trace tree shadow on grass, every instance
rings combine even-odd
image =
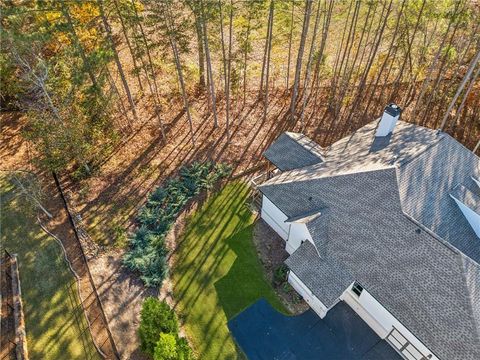
[[[252,224],[237,233],[225,241],[228,246],[235,254],[236,258],[228,273],[214,284],[222,308],[229,320],[262,297],[267,299],[273,307],[286,314],[285,308],[281,304],[272,287],[265,277],[254,246],[252,238],[254,225]]]

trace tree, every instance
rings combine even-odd
[[[170,45],[172,51],[177,74],[184,105],[184,109],[187,115],[187,119],[189,124],[192,144],[195,147],[195,142],[192,118],[191,119],[190,107],[183,74],[183,71],[180,59],[180,53],[177,42],[180,35],[175,26],[171,9],[171,2],[167,2],[161,3],[153,2],[153,5],[158,6],[155,9],[156,14],[160,17],[163,28],[159,29],[164,31]],[[158,26],[160,26],[159,22]]]
[[[210,99],[212,107],[214,122],[214,127],[218,127],[217,113],[216,108],[216,98],[214,80],[212,69],[210,52],[209,47],[207,20],[205,13],[205,9],[203,0],[200,0],[201,14],[201,18],[203,34],[204,46],[206,58],[207,68],[207,74],[209,81],[209,87]]]
[[[100,14],[107,37],[110,44],[113,55],[114,60],[117,66],[118,71],[126,94],[131,107],[132,112],[135,120],[138,120],[135,103],[134,103],[132,95],[124,72],[123,67],[120,61],[113,39],[112,32],[104,11],[103,0],[97,0],[100,12]]]
[[[270,2],[269,13],[269,17],[267,35],[266,43],[265,48],[265,56],[262,69],[262,74],[260,92],[264,102],[264,109],[263,118],[265,122],[267,114],[268,108],[268,95],[269,81],[270,65],[270,61],[272,42],[272,36],[274,16],[274,2],[273,0]],[[263,89],[263,74],[264,70],[266,72],[265,77],[265,81],[264,92],[262,95]]]
[[[139,335],[141,343],[141,350],[153,356],[156,349],[157,343],[161,333],[172,334],[178,334],[178,322],[174,312],[165,301],[160,302],[157,298],[149,297],[143,301],[141,312],[141,318],[139,328]]]
[[[290,106],[290,117],[292,122],[296,121],[295,120],[296,112],[296,102],[298,93],[298,89],[301,75],[302,62],[305,44],[308,32],[312,2],[311,0],[305,0],[305,10],[302,30],[297,58],[295,76],[292,94]]]
[[[462,91],[468,81],[472,75],[473,71],[474,71],[475,67],[480,60],[480,52],[479,50],[477,54],[475,57],[469,67],[467,72],[464,77],[453,98],[449,105],[449,106],[443,118],[440,128],[442,130],[445,128],[449,115]]]
[[[290,26],[289,39],[288,43],[289,43],[288,49],[288,53],[286,77],[286,88],[289,89],[290,70],[291,62],[292,41],[293,37],[294,22],[295,2],[295,0],[292,0],[291,5],[291,17]]]
[[[231,77],[231,67],[232,55],[233,21],[233,0],[230,1],[229,22],[229,34],[228,57],[227,73],[226,80],[226,122],[227,142],[230,142],[230,99]]]

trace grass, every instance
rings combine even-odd
[[[189,220],[179,247],[176,263],[172,273],[175,298],[178,302],[177,308],[181,319],[185,321],[186,330],[200,359],[239,359],[243,358],[228,330],[227,321],[260,298],[264,297],[279,311],[287,313],[270,284],[265,277],[252,240],[254,217],[246,204],[249,194],[249,187],[243,183],[233,183],[226,186],[218,193],[209,199]]]
[[[78,307],[79,301],[73,275],[70,271],[64,259],[61,247],[52,237],[46,235],[36,221],[35,210],[24,196],[19,196],[14,186],[8,180],[6,176],[0,176],[1,202],[1,221],[0,231],[2,247],[18,255],[20,277],[27,335],[27,345],[30,359],[99,359],[89,333],[84,315],[81,310],[74,315],[73,309]]]

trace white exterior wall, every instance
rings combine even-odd
[[[289,239],[288,238],[289,230],[289,224],[285,223],[287,216],[282,212],[264,195],[262,195],[262,201],[261,218],[272,228],[285,240]]]
[[[276,232],[286,241],[286,249],[289,254],[291,254],[301,245],[302,241],[309,240],[313,245],[313,240],[307,228],[306,224],[285,222],[287,220],[287,216],[270,201],[267,197],[263,195],[261,214],[262,219]]]
[[[290,231],[286,246],[286,249],[289,254],[293,253],[301,244],[303,241],[308,240],[313,244],[313,240],[307,228],[306,224],[300,223],[287,223],[290,224]]]
[[[313,310],[322,318],[324,318],[328,310],[328,309],[304,284],[291,270],[288,277],[288,281],[291,285],[304,299]]]
[[[432,354],[431,360],[440,360],[426,347],[406,328],[371,295],[364,289],[359,297],[351,290],[352,286],[350,286],[342,295],[340,299],[346,302],[378,335],[380,338],[385,339],[392,329],[394,327],[414,346],[425,356]]]

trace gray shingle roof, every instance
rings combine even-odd
[[[278,168],[283,171],[285,171],[312,165],[322,162],[321,147],[306,136],[302,134],[289,132],[285,132],[278,137],[269,147],[264,153],[264,156]]]
[[[459,184],[450,192],[450,195],[461,202],[474,211],[480,214],[480,196],[474,193],[474,192],[463,185]]]
[[[448,193],[458,184],[462,184],[472,191],[478,190],[470,176],[480,176],[480,159],[446,134],[402,122],[398,123],[393,135],[389,139],[374,140],[375,121],[330,147],[322,163],[282,173],[265,183],[260,190],[288,216],[315,208],[322,208],[321,215],[306,224],[320,255],[316,261],[308,260],[322,271],[300,271],[305,264],[299,258],[302,252],[287,261],[298,270],[318,293],[330,302],[335,291],[323,287],[310,279],[317,275],[323,283],[328,273],[318,262],[337,265],[338,274],[352,274],[350,280],[357,280],[381,303],[441,359],[480,359],[480,241]]]
[[[301,245],[285,262],[292,272],[296,274],[302,281],[325,306],[330,307],[336,303],[339,297],[345,290],[355,279],[338,267],[336,263],[332,263],[328,261],[322,261],[318,255],[314,245],[309,241],[304,241]]]

